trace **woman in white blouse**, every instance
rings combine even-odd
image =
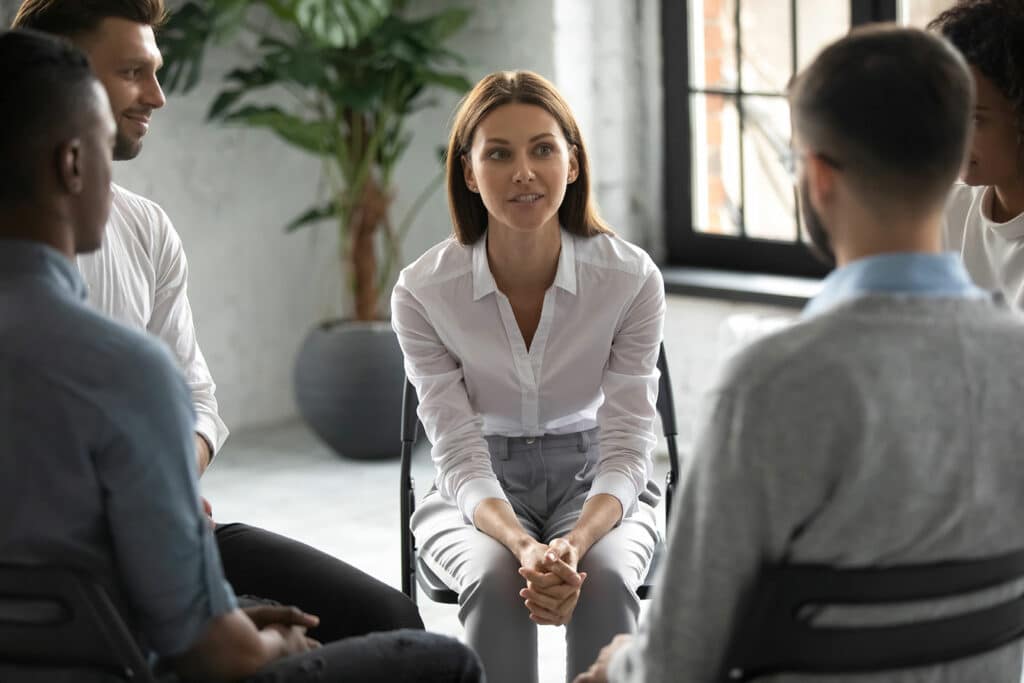
[[[650,479],[658,378],[656,362],[663,331],[664,291],[660,273],[646,253],[616,237],[598,215],[589,193],[589,168],[581,134],[569,108],[552,84],[536,74],[522,71],[493,73],[477,84],[460,105],[449,141],[446,181],[455,236],[435,246],[402,272],[392,296],[393,323],[405,357],[405,369],[419,396],[419,415],[431,443],[437,482],[411,520],[422,557],[460,597],[460,618],[491,683],[537,681],[537,625],[566,625],[568,679],[585,670],[614,634],[635,631],[639,604],[634,588],[644,579],[659,538],[653,508],[660,494]]]

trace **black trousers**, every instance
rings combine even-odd
[[[281,659],[245,679],[242,683],[484,683],[483,669],[473,652],[452,638],[417,630],[404,630],[387,633],[376,633],[327,644],[310,652]],[[13,667],[0,665],[0,683],[107,683],[124,682],[124,677],[98,670]],[[170,673],[157,673],[159,683],[212,683],[208,681],[185,681]]]
[[[245,679],[246,683],[484,683],[482,666],[472,651],[454,639],[436,634],[407,630],[388,633],[377,633],[327,644],[311,652],[283,659],[265,668],[255,675]]]
[[[226,578],[238,595],[250,595],[297,607],[320,618],[320,625],[309,632],[309,636],[325,643],[381,631],[404,629],[423,629],[423,623],[416,607],[404,594],[334,557],[299,542],[265,530],[238,523],[217,525],[215,533]]]

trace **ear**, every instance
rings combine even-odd
[[[464,177],[464,181],[468,189],[472,192],[479,193],[478,187],[469,157],[465,154],[461,154],[460,158]]]
[[[579,170],[578,147],[575,145],[571,145],[569,151],[569,169],[567,179],[567,183],[570,184],[574,183],[577,179],[579,174]]]
[[[820,214],[827,215],[831,206],[834,202],[836,194],[838,177],[837,170],[830,164],[814,153],[808,153],[806,157],[805,168],[810,201],[815,210]]]
[[[80,138],[74,138],[58,146],[56,157],[56,169],[59,183],[63,190],[71,194],[80,194],[83,189],[82,164],[82,146]]]

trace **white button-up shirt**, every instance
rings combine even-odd
[[[498,290],[488,264],[485,238],[468,247],[450,239],[438,244],[402,271],[392,296],[392,321],[405,357],[405,369],[419,396],[419,417],[430,440],[440,494],[455,502],[470,523],[477,505],[486,498],[507,499],[491,467],[485,435],[532,436],[575,432],[600,427],[600,459],[589,496],[605,493],[617,497],[626,516],[633,510],[650,474],[658,385],[657,356],[662,338],[665,301],[662,276],[646,252],[614,236],[578,237],[563,230],[557,273],[544,298],[540,321],[528,350],[507,297]]]
[[[228,429],[219,416],[215,392],[216,387],[198,344],[187,292],[188,267],[180,239],[166,213],[156,203],[114,184],[112,204],[101,250],[77,257],[78,267],[88,288],[88,303],[109,317],[133,328],[146,330],[167,344],[183,371],[192,395],[196,418],[196,431],[208,441],[215,455],[228,436]]]

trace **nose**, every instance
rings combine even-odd
[[[535,179],[535,174],[532,169],[528,156],[524,155],[515,165],[513,177],[513,182],[520,183],[524,183],[529,182]]]
[[[166,98],[155,73],[153,73],[147,81],[141,94],[143,103],[148,107],[154,109],[158,109],[162,107],[166,104]]]

